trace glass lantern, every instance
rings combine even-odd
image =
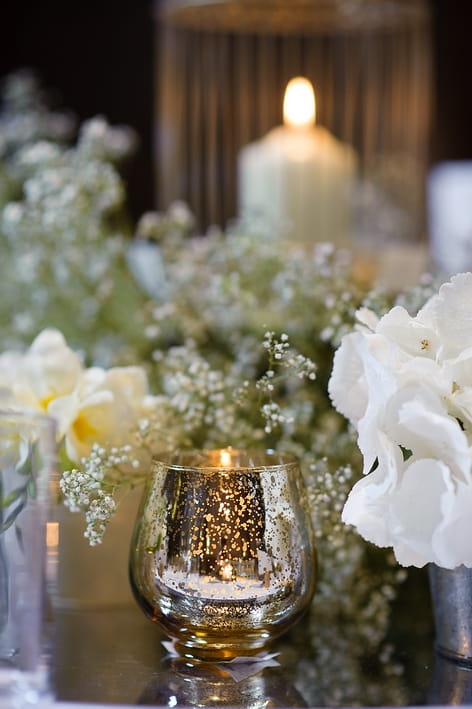
[[[333,231],[331,216],[341,203],[335,191],[327,201],[318,195],[324,192],[309,170],[296,178],[274,172],[273,164],[254,177],[247,190],[255,194],[253,185],[279,179],[279,190],[272,193],[273,213],[264,201],[260,214],[275,232],[284,231],[296,240],[289,207],[284,211],[283,202],[314,201],[321,226],[311,231],[313,241],[341,241],[366,253],[381,252],[393,246],[418,245],[425,239],[424,186],[427,167],[431,104],[431,43],[430,10],[427,0],[242,0],[236,1],[162,0],[156,6],[156,144],[157,204],[164,209],[175,199],[185,199],[195,213],[200,231],[215,223],[222,226],[235,217],[244,217],[244,187],[241,183],[241,150],[265,140],[272,130],[282,125],[282,107],[286,86],[293,77],[302,76],[312,83],[316,97],[316,127],[350,150],[356,163],[349,174],[348,221],[341,239]],[[308,197],[294,183],[304,184]],[[287,195],[291,186],[295,196]],[[308,220],[312,221],[313,205]]]

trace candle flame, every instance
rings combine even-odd
[[[221,568],[220,574],[222,579],[225,581],[231,581],[233,577],[233,568],[231,563],[227,562]]]
[[[227,450],[221,450],[220,453],[220,465],[223,467],[230,467],[231,465],[231,452]]]
[[[283,108],[284,123],[288,126],[296,128],[306,128],[312,126],[315,122],[316,110],[316,106],[314,90],[311,83],[308,79],[301,77],[297,77],[290,80],[287,85],[284,97]]]

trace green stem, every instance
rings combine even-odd
[[[0,534],[0,633],[2,633],[8,621],[9,609],[9,582],[8,567],[4,539],[4,534]],[[3,501],[3,474],[0,470],[0,502]],[[0,528],[3,526],[4,510],[2,503],[0,504]]]

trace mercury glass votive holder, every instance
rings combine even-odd
[[[175,650],[183,656],[201,660],[214,661],[259,653],[297,621],[310,603],[315,587],[316,557],[310,518],[299,463],[294,457],[271,451],[256,452],[228,449],[178,453],[169,460],[155,462],[136,522],[130,556],[130,579],[135,598],[146,615],[175,640]]]

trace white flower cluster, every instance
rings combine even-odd
[[[174,201],[165,214],[154,212],[147,212],[141,216],[136,227],[136,238],[141,239],[159,242],[162,238],[167,240],[186,236],[193,228],[196,220],[186,204],[181,201]]]
[[[230,441],[232,445],[246,445],[250,440],[259,441],[264,437],[259,422],[252,415],[248,421],[247,412],[244,408],[250,395],[249,387],[244,384],[230,362],[218,367],[206,359],[191,340],[184,345],[170,348],[162,357],[158,363],[161,390],[179,423],[181,440],[194,448],[227,446]]]
[[[84,534],[91,546],[101,543],[108,523],[114,515],[117,505],[114,494],[130,467],[136,469],[140,468],[140,462],[133,455],[131,446],[112,447],[108,451],[97,443],[93,443],[89,456],[81,460],[81,469],[74,468],[64,471],[60,481],[60,488],[63,495],[64,503],[72,512],[85,511],[86,528]],[[133,484],[142,482],[139,478]]]
[[[359,330],[346,336],[336,354],[329,389],[335,407],[354,424],[358,433],[358,444],[364,458],[364,477],[353,487],[343,511],[343,521],[355,526],[363,537],[377,545],[393,547],[397,560],[403,565],[422,566],[431,561],[446,569],[463,564],[472,568],[472,551],[469,540],[472,530],[472,342],[472,273],[456,275],[427,301],[414,318],[401,306],[396,306],[380,319],[369,310],[361,309],[357,315],[361,324]]]
[[[21,146],[43,139],[53,140],[57,142],[65,142],[71,139],[75,131],[76,123],[74,116],[69,112],[64,111],[60,112],[51,111],[47,105],[45,93],[40,86],[39,78],[30,70],[19,70],[4,78],[2,89],[2,110],[0,116],[0,157],[9,157]]]
[[[98,367],[84,368],[77,354],[70,349],[59,331],[50,329],[41,332],[25,353],[7,351],[0,355],[0,407],[13,410],[44,413],[56,421],[58,442],[66,469],[60,483],[66,505],[73,511],[84,511],[87,525],[85,534],[92,545],[99,543],[116,506],[114,495],[119,490],[141,484],[146,473],[142,448],[142,438],[137,434],[141,417],[152,414],[157,401],[149,395],[147,378],[141,366],[117,367],[106,370]],[[68,466],[72,463],[80,464],[80,468]]]
[[[129,235],[124,207],[125,197],[124,184],[114,164],[130,152],[132,140],[129,129],[110,127],[103,118],[90,119],[81,126],[77,144],[67,148],[53,132],[46,130],[48,118],[55,118],[42,106],[28,78],[15,77],[11,79],[10,97],[0,114],[0,144],[5,141],[9,148],[3,155],[0,148],[0,280],[2,284],[2,297],[0,301],[0,334],[4,348],[25,347],[44,327],[57,327],[75,347],[85,350],[92,361],[109,366],[113,363],[136,360],[136,353],[147,344],[135,312],[144,307],[146,299],[134,282],[126,263],[125,253]],[[16,141],[10,136],[9,129],[25,117],[42,124],[25,134],[18,128]],[[2,190],[2,176],[10,188]]]
[[[271,398],[278,383],[285,378],[282,372],[277,377],[274,367],[277,363],[279,369],[284,368],[290,370],[292,374],[300,379],[307,378],[313,382],[316,378],[316,365],[311,359],[295,351],[291,348],[288,335],[283,332],[278,339],[274,331],[267,331],[264,336],[263,346],[267,352],[269,363],[269,369],[256,381],[256,388],[268,395],[269,401],[261,406],[262,415],[265,421],[264,432],[269,435],[279,426],[294,423],[294,416],[291,412],[290,401],[283,410],[280,404]]]

